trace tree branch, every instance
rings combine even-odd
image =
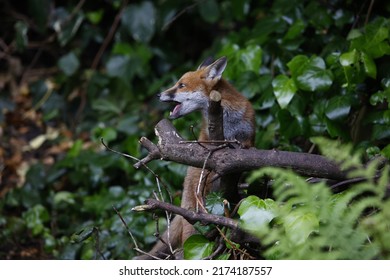
[[[225,226],[234,230],[238,229],[238,222],[232,219],[221,216],[205,213],[198,213],[165,202],[159,201],[155,199],[148,199],[144,202],[147,204],[143,205],[136,206],[131,210],[137,212],[157,210],[159,209],[173,213],[181,216],[185,218],[189,223],[193,224],[199,221],[205,224],[213,224],[223,226]]]
[[[264,167],[270,166],[290,169],[301,175],[309,177],[325,178],[336,180],[344,180],[346,175],[337,164],[322,156],[313,154],[302,153],[272,150],[259,150],[254,148],[248,149],[234,149],[226,147],[226,148],[214,151],[207,161],[206,168],[214,171],[221,176],[232,173],[254,170]],[[157,158],[155,146],[159,150],[159,159],[180,163],[191,166],[202,168],[204,162],[213,146],[205,144],[201,146],[196,143],[185,143],[184,139],[181,137],[170,121],[163,119],[155,126],[155,133],[158,137],[158,141],[157,145],[150,145],[149,141],[147,145],[142,143],[140,144],[155,156],[149,156],[148,161]]]

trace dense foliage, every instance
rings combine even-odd
[[[1,2],[0,7],[0,90],[0,259],[34,258],[85,259],[129,259],[135,255],[133,241],[123,226],[122,217],[130,229],[140,248],[147,248],[154,242],[155,220],[150,214],[133,214],[130,209],[152,196],[157,187],[156,179],[149,171],[133,169],[133,161],[107,150],[100,144],[100,137],[115,150],[140,158],[144,153],[139,147],[138,140],[142,135],[154,139],[153,126],[163,117],[169,106],[158,103],[155,93],[172,84],[183,72],[193,69],[208,55],[228,57],[228,66],[224,74],[252,103],[256,111],[257,131],[256,147],[306,152],[318,150],[310,140],[316,135],[336,139],[348,146],[332,146],[342,158],[347,159],[359,151],[359,163],[380,154],[390,159],[390,67],[389,24],[390,4],[385,1],[298,0],[256,1],[203,0],[195,1],[122,1],[118,0],[92,1],[19,0]],[[244,227],[252,210],[267,213],[258,229],[247,228],[262,239],[266,236],[260,256],[264,258],[389,258],[389,201],[385,199],[384,190],[389,183],[388,168],[378,180],[370,180],[342,193],[334,194],[322,183],[310,185],[302,178],[281,170],[267,169],[254,172],[251,177],[253,187],[260,186],[263,176],[275,178],[273,198],[250,196],[238,211]],[[171,163],[150,163],[150,168],[162,178],[177,204],[186,167]],[[212,252],[215,244],[198,235],[189,241],[186,257],[191,258],[205,257]],[[195,135],[199,130],[199,114],[193,114],[174,123],[186,138],[194,138],[188,127],[193,124]],[[373,162],[367,169],[357,169],[366,179],[374,175]],[[284,192],[287,183],[290,187],[288,192]],[[220,257],[231,257],[228,252]]]

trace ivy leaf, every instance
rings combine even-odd
[[[96,25],[100,23],[102,19],[104,14],[104,10],[102,9],[98,9],[100,10],[93,11],[86,13],[86,17],[91,23]]]
[[[301,135],[303,135],[305,131],[305,127],[307,124],[303,117],[297,116],[293,116],[290,111],[281,109],[277,114],[278,119],[280,124],[280,134],[287,138],[288,139]]]
[[[350,66],[357,63],[358,61],[358,57],[357,50],[355,49],[349,52],[344,53],[341,55],[339,60],[341,65],[344,67]]]
[[[372,58],[367,54],[364,52],[362,52],[361,55],[361,60],[363,64],[365,72],[367,75],[368,76],[375,79],[376,78],[377,70],[376,65]]]
[[[390,54],[390,47],[387,41],[389,35],[388,20],[381,17],[379,17],[370,24],[366,26],[364,39],[365,39],[361,50],[365,50],[372,58],[377,58],[382,56],[386,54]],[[352,45],[356,42],[360,41],[353,41]]]
[[[309,60],[300,70],[296,78],[296,83],[297,87],[303,90],[308,91],[323,91],[328,89],[332,85],[333,81],[333,75],[331,71],[326,69],[325,63],[323,59],[319,57],[313,57],[309,59]]]
[[[390,158],[390,145],[389,143],[386,147],[381,150],[381,154],[386,157],[389,158]]]
[[[206,209],[207,209],[209,213],[216,215],[223,215],[224,213],[224,206],[223,199],[221,195],[222,194],[217,192],[213,192],[206,196]]]
[[[287,65],[290,71],[293,78],[296,79],[299,74],[301,71],[302,67],[308,63],[309,59],[307,56],[303,55],[296,55],[291,61],[287,63]]]
[[[22,216],[25,221],[28,228],[31,229],[33,235],[36,236],[40,234],[44,231],[45,228],[44,223],[48,221],[50,218],[49,214],[46,208],[40,204],[37,204],[25,212],[24,212]]]
[[[318,231],[319,227],[319,221],[315,214],[309,212],[295,211],[283,218],[283,224],[287,235],[290,241],[297,245],[304,243],[311,233]]]
[[[55,30],[58,35],[57,38],[59,42],[62,47],[68,44],[71,40],[76,34],[85,18],[84,14],[81,12],[77,12],[74,16],[70,16],[68,12],[63,8],[59,8],[54,11],[55,15],[52,17],[56,18],[52,25],[53,29]]]
[[[202,18],[206,21],[210,23],[215,23],[218,19],[220,15],[219,7],[217,1],[215,0],[208,0],[204,1],[198,5],[199,9],[199,12]]]
[[[80,63],[76,55],[72,52],[69,53],[61,57],[58,62],[58,67],[66,74],[64,75],[70,76],[72,75],[76,72],[80,65]]]
[[[156,15],[155,9],[152,3],[148,1],[146,1],[139,4],[132,4],[127,7],[124,11],[122,17],[122,23],[130,35],[137,41],[145,43],[149,42],[153,36],[155,31],[155,27]]]
[[[240,224],[243,229],[247,230],[257,236],[262,236],[266,227],[276,216],[276,205],[274,201],[270,199],[263,200],[256,196],[250,196],[242,201],[238,210],[238,214],[240,215]]]
[[[246,71],[247,70],[252,71],[256,73],[258,73],[259,70],[262,62],[262,49],[257,45],[248,45],[246,48],[239,52],[239,56],[241,61],[244,63]]]
[[[308,91],[326,90],[332,85],[333,81],[333,75],[331,71],[326,69],[326,65],[323,59],[319,57],[315,56],[309,58],[303,55],[298,55],[293,58],[287,65],[291,72],[293,80],[294,79],[296,87],[303,90]]]
[[[388,108],[390,109],[390,88],[387,88],[387,89],[383,91],[379,91],[372,95],[371,94],[370,101],[371,105],[375,106],[379,103],[383,103],[384,102],[387,100],[388,104]]]
[[[345,128],[342,127],[339,122],[333,121],[327,118],[325,118],[325,120],[326,128],[330,136],[334,138],[337,137],[342,137],[346,139],[348,139],[348,132],[347,134]]]
[[[283,38],[283,40],[290,40],[294,39],[300,35],[301,34],[302,34],[305,28],[305,23],[303,22],[304,21],[300,19],[296,21],[291,25],[286,34]]]
[[[204,258],[212,254],[215,243],[211,242],[202,235],[191,235],[185,242],[183,248],[184,246],[184,259],[191,260],[199,260]]]
[[[380,140],[388,138],[390,138],[390,130],[389,125],[378,124],[374,124],[372,128],[372,132],[371,139],[375,141],[376,140]]]
[[[297,88],[293,79],[291,79],[284,75],[278,75],[272,82],[274,93],[278,103],[282,109],[286,108],[294,96],[297,90]]]
[[[329,102],[325,110],[325,113],[327,117],[331,120],[337,120],[345,118],[349,113],[351,109],[351,105],[349,99],[344,96],[335,96],[329,100]]]
[[[85,228],[76,233],[73,234],[70,238],[70,242],[73,243],[80,243],[86,240],[90,237],[96,232],[96,228],[94,227],[88,227],[86,228]]]

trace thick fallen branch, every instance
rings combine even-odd
[[[330,179],[335,180],[344,180],[346,175],[337,164],[320,155],[273,150],[243,149],[234,149],[226,147],[226,148],[214,151],[207,161],[206,168],[214,171],[221,176],[232,173],[248,171],[270,166],[290,169],[304,176]],[[155,126],[155,133],[158,138],[157,146],[145,138],[141,138],[140,142],[150,153],[147,157],[142,160],[142,165],[157,158],[168,161],[171,161],[201,168],[210,151],[214,146],[203,144],[186,142],[179,134],[170,121],[163,119]],[[137,163],[134,167],[139,168],[141,164]]]

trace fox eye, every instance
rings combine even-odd
[[[179,83],[178,86],[178,88],[182,88],[186,86],[185,85],[184,83]]]

